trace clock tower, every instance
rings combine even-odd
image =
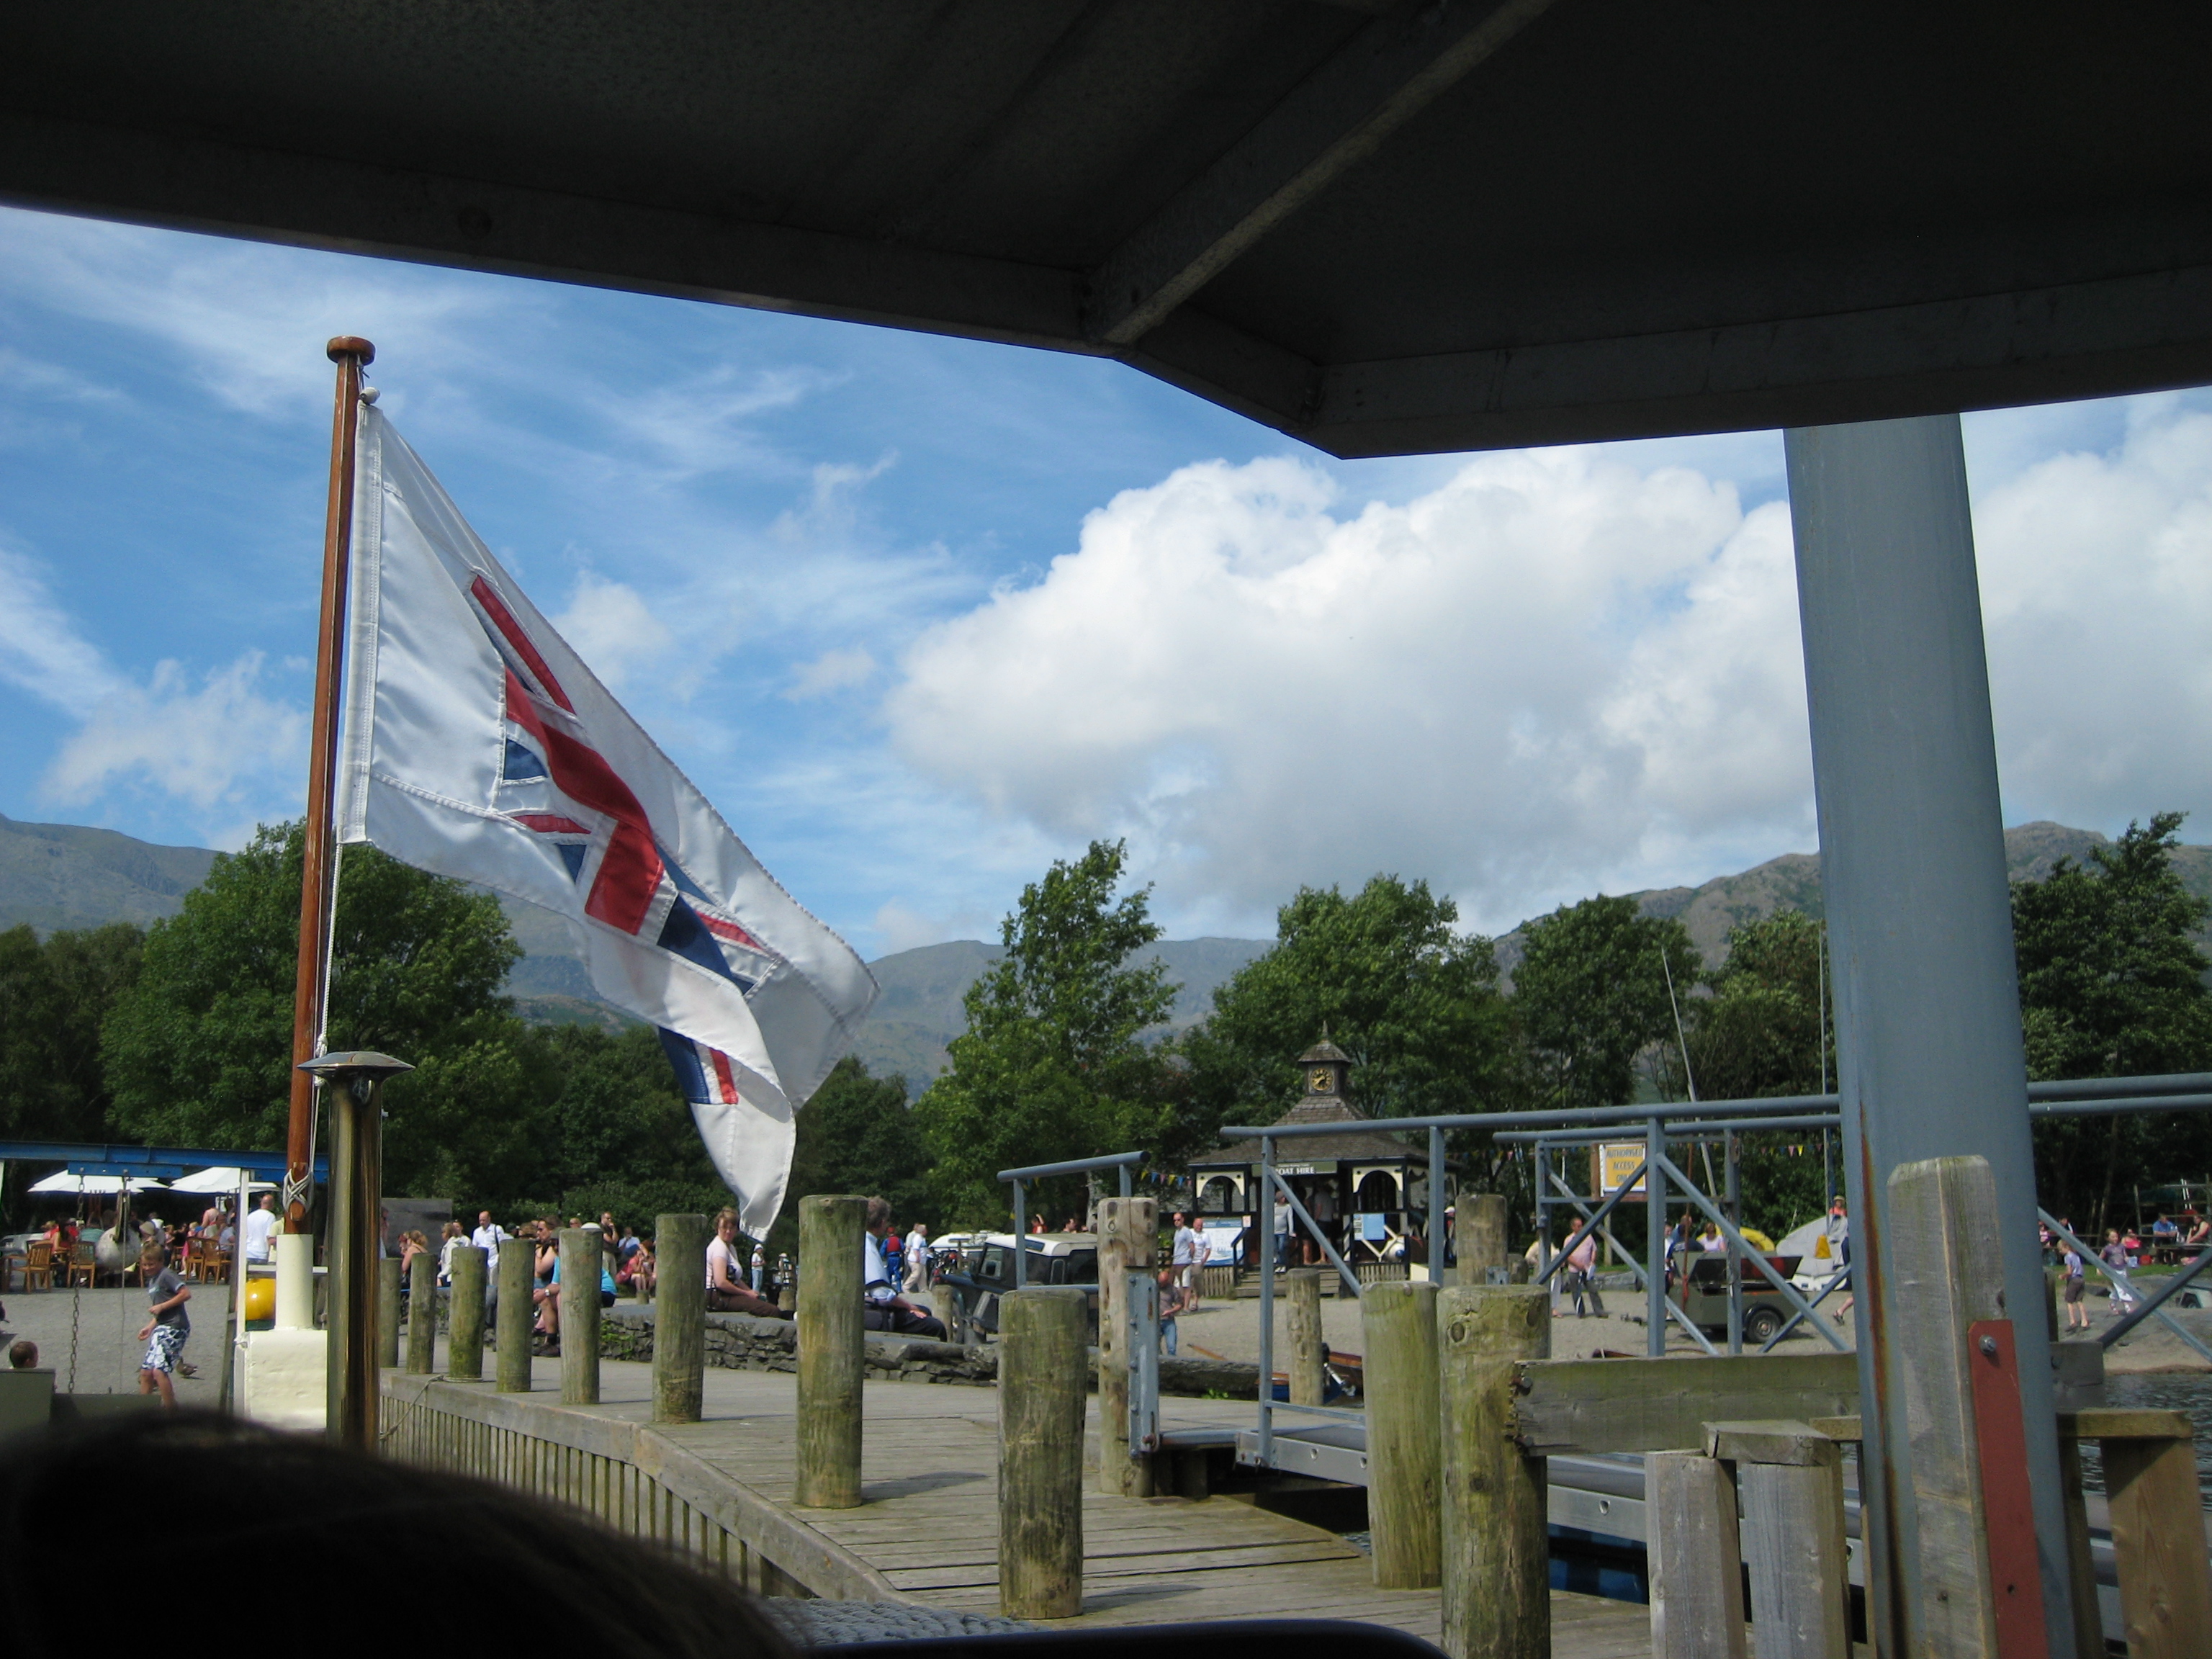
[[[1325,1100],[1334,1103],[1346,1101],[1346,1081],[1352,1064],[1351,1058],[1326,1038],[1297,1057],[1302,1072],[1301,1106]]]

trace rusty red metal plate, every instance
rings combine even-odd
[[[1996,1651],[2006,1659],[2048,1659],[2049,1649],[2025,1443],[2025,1430],[2013,1325],[2008,1319],[1972,1322],[1968,1330],[1968,1372],[1972,1381],[1989,1559],[1995,1603]]]

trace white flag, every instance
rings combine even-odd
[[[660,1027],[714,1163],[739,1199],[745,1231],[765,1234],[781,1209],[793,1141],[793,1116],[849,1047],[877,988],[857,954],[788,895],[541,616],[476,535],[434,478],[374,405],[362,410],[359,439],[343,733],[336,815],[340,841],[369,842],[413,866],[480,884],[562,915],[580,947],[596,989],[611,1002]]]

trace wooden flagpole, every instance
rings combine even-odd
[[[307,1232],[316,1083],[299,1065],[314,1058],[323,1024],[325,987],[333,900],[334,845],[332,811],[344,621],[351,548],[356,446],[362,370],[375,357],[373,343],[357,337],[338,337],[328,341],[326,354],[337,366],[332,447],[326,520],[298,943],[284,1206],[284,1231],[295,1234]]]

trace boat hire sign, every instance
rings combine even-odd
[[[362,409],[354,505],[354,550],[337,827],[341,842],[368,842],[418,868],[478,884],[562,917],[602,997],[659,1027],[717,1170],[738,1196],[745,1231],[763,1235],[781,1210],[794,1139],[793,1115],[849,1048],[877,989],[858,955],[784,890],[529,601],[413,451],[374,406]]]

